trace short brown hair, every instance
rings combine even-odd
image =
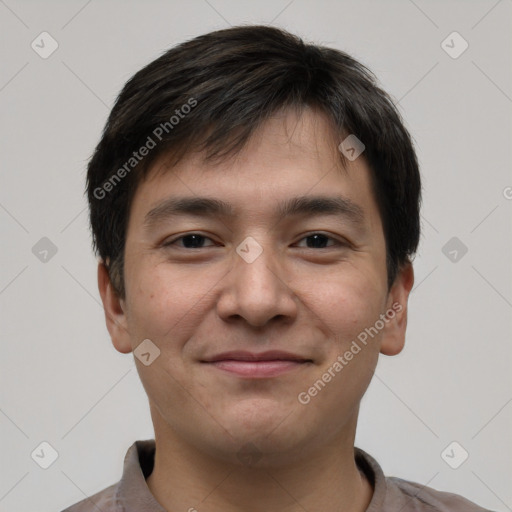
[[[299,113],[307,105],[325,112],[340,137],[344,133],[355,134],[365,145],[364,155],[370,166],[373,190],[383,224],[386,243],[386,258],[389,290],[400,268],[416,252],[420,234],[421,183],[417,159],[410,136],[391,98],[377,84],[377,80],[370,70],[347,54],[336,49],[305,43],[297,36],[272,26],[250,25],[211,32],[174,47],[136,73],[126,84],[117,99],[88,167],[87,187],[94,251],[107,266],[112,284],[119,297],[125,298],[124,271],[124,252],[129,214],[134,193],[157,156],[167,152],[176,164],[189,151],[205,150],[206,159],[221,159],[240,151],[253,133],[264,121],[283,108],[295,108]],[[139,160],[138,148],[150,146],[150,138],[154,144]],[[341,151],[340,160],[345,161]]]

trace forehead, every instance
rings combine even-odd
[[[216,213],[237,218],[245,214],[262,219],[267,215],[281,216],[298,212],[302,201],[302,212],[314,211],[314,201],[304,201],[304,197],[332,199],[330,204],[315,202],[319,208],[343,211],[355,221],[379,224],[380,220],[372,192],[370,171],[363,156],[343,167],[338,148],[341,140],[324,114],[308,108],[299,117],[294,111],[285,111],[266,121],[254,134],[240,153],[215,163],[205,161],[203,153],[189,153],[176,165],[170,168],[164,155],[154,163],[145,180],[141,182],[134,196],[130,217],[141,227],[150,224],[166,213],[189,212],[203,210],[205,214]]]

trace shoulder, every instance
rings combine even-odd
[[[374,489],[373,497],[366,512],[492,512],[454,493],[440,491],[415,482],[402,479],[397,477],[385,476],[382,469],[376,460],[362,449],[356,447],[355,452],[357,465],[372,485]]]
[[[409,481],[395,477],[386,477],[387,491],[387,497],[393,505],[400,502],[404,512],[491,512],[461,496],[453,493],[441,491],[423,485],[415,482]]]
[[[118,484],[115,484],[87,498],[86,498],[63,510],[62,512],[97,512],[101,509],[101,512],[117,512],[118,510],[116,504],[116,495]]]

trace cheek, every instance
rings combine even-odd
[[[197,324],[206,304],[208,290],[211,288],[203,273],[172,270],[169,264],[152,264],[148,264],[140,267],[134,275],[130,295],[130,322],[131,332],[143,337],[156,340],[165,341],[165,350],[171,350],[180,346],[179,340],[185,340]],[[177,341],[169,346],[169,340]]]
[[[328,278],[322,278],[306,282],[302,288],[305,305],[311,309],[320,323],[329,329],[327,333],[329,337],[335,337],[336,346],[350,341],[362,330],[375,322],[378,318],[384,304],[383,293],[379,280],[374,279],[371,269],[365,272],[351,267],[332,274]]]

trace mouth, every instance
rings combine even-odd
[[[258,354],[244,351],[233,351],[216,355],[201,362],[221,371],[233,374],[240,377],[249,378],[267,378],[274,377],[311,365],[313,361],[295,354],[279,351],[270,351]]]

